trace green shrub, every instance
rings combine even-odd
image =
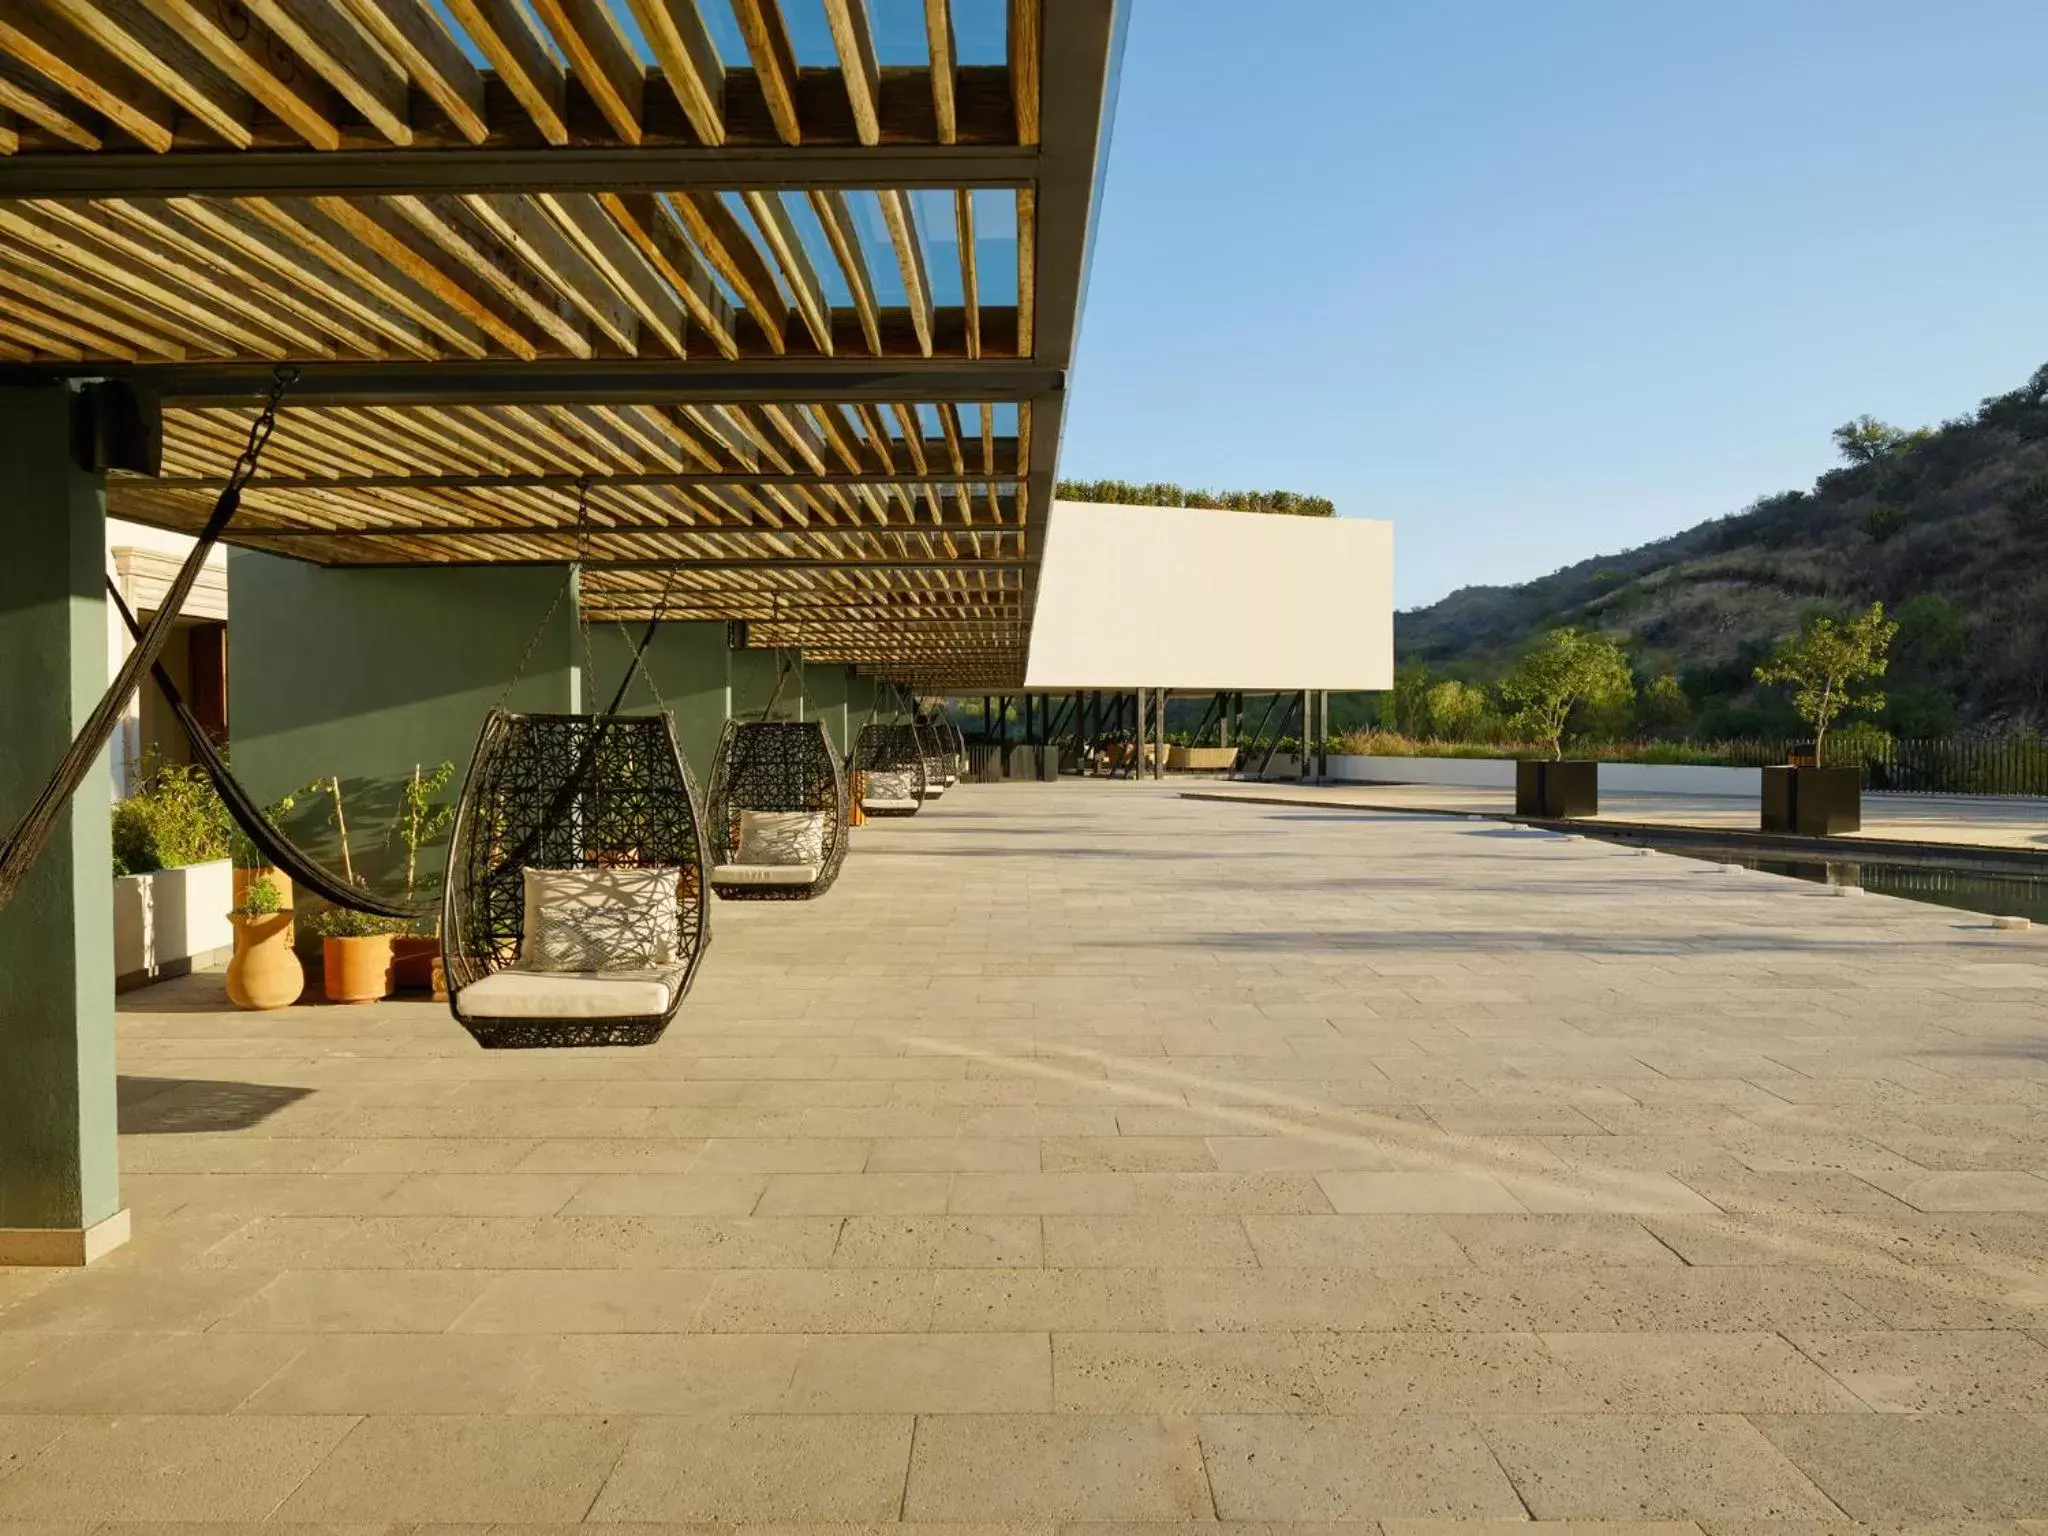
[[[302,921],[299,927],[317,938],[371,937],[409,932],[413,925],[407,921],[387,918],[346,908],[329,905],[321,908]]]
[[[202,770],[188,765],[166,763],[153,753],[138,765],[142,788],[113,808],[111,825],[115,874],[140,874],[228,858],[235,832],[228,812]]]

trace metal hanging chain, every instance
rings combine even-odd
[[[502,709],[518,685],[561,603],[563,597],[569,590],[573,582],[573,574],[565,577],[532,634],[509,679],[493,706],[493,711]]]
[[[637,672],[648,688],[660,713],[668,713],[665,701],[644,658],[659,625],[663,621],[680,569],[679,565],[671,564],[653,614],[639,641],[635,643],[623,620],[614,620],[629,649],[630,659],[626,676],[622,679],[611,706],[611,712],[616,713],[622,705],[632,675]]]
[[[243,489],[254,475],[274,431],[283,397],[300,376],[297,368],[281,365],[275,370],[264,403],[250,427],[248,436],[212,511],[156,611],[114,679],[30,805],[0,845],[0,908],[6,907],[53,834],[64,807],[91,772],[145,675],[159,662],[184,605],[209,557],[238,510]]]

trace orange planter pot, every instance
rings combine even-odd
[[[442,954],[439,937],[411,935],[400,935],[393,938],[393,984],[395,990],[403,992],[427,992],[433,990],[433,966]]]
[[[393,935],[359,937],[329,937],[323,941],[323,991],[330,1002],[350,1004],[375,1002],[386,997],[393,991]]]
[[[294,903],[294,890],[292,880],[274,867],[236,868],[232,872],[232,890],[235,907],[243,906],[247,888],[258,879],[268,879],[279,895],[280,907],[287,919],[285,927],[285,943],[290,946],[296,942],[296,930],[291,918],[291,909]]]
[[[257,916],[229,914],[236,936],[235,953],[226,970],[226,989],[231,1001],[239,1008],[264,1011],[297,1003],[305,987],[305,973],[291,945],[293,913],[288,907],[276,913]]]

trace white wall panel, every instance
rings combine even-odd
[[[1392,687],[1392,524],[1384,521],[1054,501],[1049,521],[1027,675],[1030,689],[1164,687],[1197,690],[1378,690]]]

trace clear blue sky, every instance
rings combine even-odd
[[[1324,492],[1347,514],[1395,520],[1398,604],[1412,607],[1467,583],[1525,580],[1586,556],[1638,544],[1810,480],[1833,461],[1829,429],[1864,410],[1906,426],[1962,413],[2048,360],[2048,127],[2039,80],[2048,52],[2048,4],[2032,0],[1448,0],[1137,0],[1062,458],[1062,474]]]

